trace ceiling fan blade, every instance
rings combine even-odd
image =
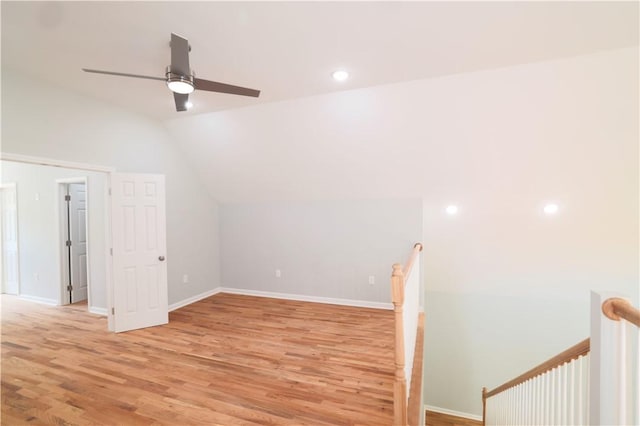
[[[247,96],[255,97],[259,97],[261,91],[248,88],[217,82],[196,78],[194,78],[194,82],[196,90],[201,90],[215,92]]]
[[[187,108],[188,109],[186,105],[188,101],[188,94],[181,94],[173,92],[176,107],[176,111],[180,112],[183,111],[187,111]]]
[[[139,75],[135,74],[123,73],[107,71],[88,69],[82,68],[82,70],[89,73],[93,73],[111,75],[127,77],[139,78],[155,80],[166,81],[166,78],[149,76]]]
[[[172,32],[171,37],[171,64],[170,69],[172,73],[183,76],[187,76],[191,75],[189,64],[189,47],[188,40]]]

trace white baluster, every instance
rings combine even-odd
[[[506,419],[505,421],[507,425],[513,424],[512,416],[514,403],[513,402],[513,394],[512,389],[510,389],[507,394],[507,403],[506,401],[507,413]]]
[[[557,424],[566,425],[566,421],[563,418],[566,408],[566,363],[559,367],[558,372],[558,395],[557,399],[558,403],[558,408],[557,412],[556,417]]]
[[[584,424],[590,424],[591,421],[590,416],[590,412],[588,404],[589,402],[590,389],[591,387],[590,381],[591,367],[590,368],[591,360],[591,355],[590,353],[585,356],[585,361],[583,369],[583,387],[584,391],[583,400],[583,410],[582,415]]]
[[[559,369],[558,381],[559,385],[558,404],[557,423],[561,425],[566,425],[566,420],[562,420],[565,415],[566,405],[566,362]]]
[[[528,425],[528,414],[530,407],[530,402],[531,404],[530,397],[529,384],[529,380],[523,383],[523,395],[522,418],[522,424],[524,425]]]
[[[528,403],[528,411],[526,425],[533,425],[534,400],[534,379],[530,379],[528,382],[528,390],[529,394]]]
[[[533,424],[540,424],[542,419],[541,418],[541,411],[542,407],[541,396],[541,386],[543,381],[543,377],[538,376],[535,380],[535,409],[533,421]]]
[[[523,389],[523,384],[518,385],[518,405],[516,415],[516,424],[520,424],[521,425],[523,424],[523,420],[522,415],[524,410]]]
[[[619,398],[618,411],[618,420],[619,424],[626,424],[627,416],[627,379],[628,375],[627,362],[627,332],[626,334],[627,322],[623,320],[619,322],[618,346],[618,354],[617,371],[613,374],[616,374],[618,379],[618,394]]]
[[[571,425],[575,424],[575,401],[576,381],[576,377],[575,373],[576,365],[579,361],[579,358],[569,363],[568,381],[569,385],[568,394],[567,399],[568,397],[567,416],[567,424]]]
[[[546,425],[550,424],[550,416],[549,418],[550,410],[550,390],[549,386],[550,380],[550,371],[544,374],[543,398],[543,409],[542,413],[543,417],[541,424],[546,424]]]
[[[565,425],[567,424],[567,413],[569,408],[568,401],[568,373],[569,363],[564,363],[561,368],[562,373],[561,378],[562,389],[561,394],[560,424]]]
[[[510,424],[515,424],[516,422],[517,408],[518,403],[517,398],[517,388],[513,388],[511,392],[510,393],[511,397],[511,401],[510,408],[511,406],[510,415]]]

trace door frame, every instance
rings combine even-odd
[[[58,217],[56,221],[58,225],[59,243],[57,247],[59,252],[58,258],[60,262],[60,272],[61,272],[59,293],[58,298],[58,305],[67,305],[68,296],[68,292],[66,288],[69,281],[69,250],[64,249],[68,234],[67,211],[67,204],[64,198],[68,191],[68,184],[84,184],[86,193],[85,229],[85,233],[87,240],[86,248],[87,268],[87,310],[91,307],[92,290],[91,283],[90,240],[89,229],[90,217],[88,208],[89,204],[90,192],[88,182],[88,177],[83,177],[55,179],[56,187],[57,203],[56,212]]]
[[[13,191],[16,206],[16,217],[15,230],[17,250],[16,256],[17,270],[17,285],[16,294],[20,295],[21,282],[20,275],[20,242],[19,238],[18,213],[18,201],[17,184],[14,182],[10,182],[6,183],[0,183],[0,191],[9,190]],[[0,225],[0,251],[1,249],[0,258],[0,271],[4,271],[5,266],[4,249],[1,247],[3,238],[2,237],[2,230]],[[4,279],[3,275],[0,279],[0,293],[2,293],[4,289]],[[4,209],[1,202],[0,204],[0,210]]]
[[[0,152],[0,160],[42,165],[105,173],[107,183],[103,195],[105,204],[105,225],[104,229],[105,239],[106,290],[107,294],[107,308],[108,330],[113,332],[114,326],[113,316],[111,308],[113,304],[112,261],[110,253],[112,245],[110,199],[109,194],[111,183],[111,174],[117,170],[114,167],[66,161],[42,157],[38,157],[14,153]],[[58,215],[60,211],[56,208],[54,213]]]

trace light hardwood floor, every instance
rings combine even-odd
[[[479,421],[440,413],[431,411],[426,411],[425,419],[426,421],[426,426],[482,426],[482,421]]]
[[[393,311],[347,307],[224,294],[219,294],[171,313],[168,325],[118,334],[107,332],[106,318],[86,313],[86,306],[46,307],[2,295],[2,425],[40,424],[100,424],[123,425],[143,424],[202,425],[274,424],[301,425],[392,425],[393,357]]]

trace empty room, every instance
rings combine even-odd
[[[1,2],[1,190],[0,195],[2,250],[1,340],[2,424],[368,425],[589,424],[636,424],[640,422],[638,336],[640,285],[639,210],[640,71],[638,2]]]

